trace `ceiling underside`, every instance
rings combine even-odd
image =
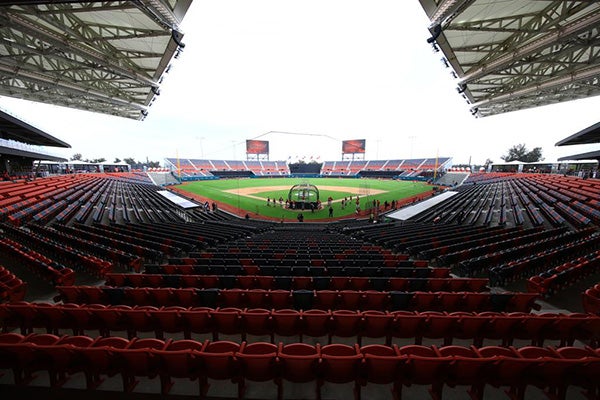
[[[600,160],[600,151],[593,151],[591,152],[584,153],[573,155],[567,156],[559,158],[558,157],[558,161],[562,161],[583,160]]]
[[[560,141],[555,144],[557,146],[561,146],[583,144],[589,144],[600,143],[600,122],[599,122],[572,135]]]
[[[179,26],[192,0],[79,1],[49,1],[24,0],[0,2],[0,95],[80,109],[135,119],[142,119],[147,115],[149,106],[160,93],[159,89],[164,74],[168,69],[172,60],[184,46]]]
[[[67,159],[63,157],[48,154],[44,152],[36,152],[35,149],[17,149],[9,147],[5,147],[0,144],[0,153],[3,157],[8,156],[20,157],[25,158],[36,160],[45,160],[61,162],[67,161]]]
[[[457,78],[457,90],[470,105],[472,114],[478,116],[486,116],[594,96],[600,94],[600,1],[565,1],[519,0],[494,1],[484,0],[419,0],[431,22],[429,29],[432,36],[428,41],[437,49],[441,50]]]
[[[62,141],[10,114],[1,110],[0,111],[0,139],[4,139],[35,145],[69,148],[72,146]]]

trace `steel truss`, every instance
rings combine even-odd
[[[164,74],[172,60],[183,46],[179,25],[192,0],[81,1],[30,1],[3,2],[0,6],[0,95],[14,97],[135,119],[144,119],[148,112],[148,108],[160,92],[159,88]]]
[[[472,115],[486,116],[570,100],[600,95],[600,3],[593,1],[560,1],[520,0],[497,2],[478,0],[459,1],[455,0],[440,1],[420,0],[431,21],[430,31],[433,35],[429,41],[443,52],[457,79],[458,91],[470,104]]]

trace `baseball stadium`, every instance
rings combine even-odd
[[[68,160],[51,150],[72,146],[8,111],[0,111],[0,393],[3,398],[118,399],[429,399],[600,400],[600,151],[566,155],[554,162],[518,160],[474,166],[455,163],[453,154],[421,154],[417,157],[366,157],[372,137],[340,139],[335,145],[340,159],[272,160],[271,148],[290,146],[289,138],[244,136],[245,157],[205,157],[202,150],[183,158],[166,148],[161,167],[132,165],[126,162]],[[158,98],[164,76],[186,46],[181,26],[193,0],[82,1],[26,0],[1,3],[0,95],[148,124]],[[421,44],[440,54],[457,83],[457,91],[474,119],[501,118],[533,108],[600,95],[597,41],[600,37],[600,3],[591,1],[403,0],[418,2],[430,23]],[[555,147],[600,144],[600,122],[576,132],[567,131]]]

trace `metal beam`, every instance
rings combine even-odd
[[[437,8],[434,12],[430,19],[432,21],[430,26],[441,25],[447,25],[457,16],[464,10],[474,3],[477,0],[445,0],[440,2]]]
[[[531,85],[483,100],[477,102],[472,105],[473,108],[481,108],[496,103],[501,103],[510,100],[516,99],[534,93],[541,92],[555,88],[559,88],[575,82],[587,79],[600,77],[600,65],[583,70],[576,71],[568,75],[546,80],[542,83],[535,83]]]
[[[142,82],[151,86],[160,86],[157,82],[146,76],[141,75],[139,72],[121,67],[117,59],[110,60],[110,56],[98,52],[73,41],[66,40],[55,33],[48,30],[22,17],[9,13],[4,12],[4,10],[0,9],[0,21],[25,33],[48,43],[57,48],[69,53],[73,53],[90,60],[111,71],[116,75],[121,75]]]
[[[533,41],[527,43],[486,63],[481,64],[477,69],[468,72],[465,76],[460,79],[459,83],[466,84],[487,74],[493,73],[506,68],[510,65],[528,56],[536,53],[544,49],[578,35],[586,31],[591,27],[597,27],[600,22],[600,8],[577,20],[545,34]]]
[[[3,63],[0,63],[0,71],[13,77],[45,84],[65,91],[77,95],[81,95],[98,99],[110,103],[120,105],[124,105],[141,110],[147,110],[146,106],[131,101],[127,101],[120,98],[114,97],[99,91],[87,88],[83,88],[75,83],[68,82],[64,80],[59,80],[53,77],[49,77],[39,72],[29,71],[18,66],[7,65]]]
[[[170,7],[160,0],[134,0],[131,2],[149,17],[165,28],[171,30],[178,30],[180,22],[172,11]]]

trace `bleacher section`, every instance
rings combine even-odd
[[[437,159],[433,158],[423,159],[391,160],[364,160],[342,161],[323,161],[320,174],[324,176],[342,176],[353,177],[357,176],[391,178],[399,176],[410,177],[417,177],[422,174],[433,171],[437,167],[438,172],[445,171],[452,160],[446,157]],[[229,177],[244,176],[290,176],[290,171],[286,161],[267,161],[211,160],[167,158],[165,161],[168,168],[186,178],[199,178],[213,176]]]
[[[438,222],[451,223],[518,226],[525,225],[561,226],[566,224],[578,228],[594,225],[600,223],[600,213],[596,204],[600,185],[597,180],[586,180],[558,175],[540,174],[519,174],[494,173],[471,175],[462,186],[455,190],[459,193],[449,200],[427,210],[416,216],[415,221],[430,222],[439,217]]]
[[[108,174],[82,174],[0,185],[1,207],[0,300],[0,391],[28,393],[43,390],[75,398],[86,388],[88,395],[169,395],[253,398],[381,398],[380,385],[386,385],[392,398],[443,398],[447,391],[457,398],[503,398],[505,391],[519,398],[597,398],[600,336],[599,291],[600,242],[598,210],[599,181],[544,175],[477,175],[457,189],[458,194],[406,221],[374,224],[358,220],[328,224],[249,221],[223,213],[178,209],[156,193],[163,188],[127,176]],[[577,299],[581,304],[552,306],[553,299],[583,283],[585,287]],[[45,286],[45,297],[24,288]],[[247,165],[243,168],[277,167],[277,163]],[[354,164],[383,168],[391,162]],[[324,163],[324,168],[337,168],[337,163]],[[19,278],[27,275],[34,286]]]
[[[229,160],[212,160],[167,158],[165,161],[168,168],[172,171],[178,172],[184,177],[191,178],[195,177],[197,178],[217,176],[227,177],[232,176],[287,176],[290,174],[286,161],[251,161]]]

